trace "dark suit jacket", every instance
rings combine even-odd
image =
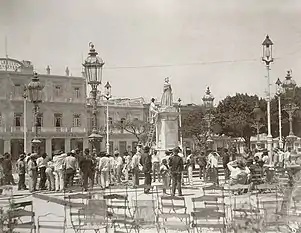
[[[141,155],[140,162],[140,163],[143,167],[142,172],[146,173],[150,173],[152,169],[152,160],[151,155],[147,154],[148,153],[144,153]]]
[[[180,173],[182,172],[184,168],[183,163],[183,159],[178,155],[172,155],[174,156],[170,157],[169,161],[169,165],[171,173]]]

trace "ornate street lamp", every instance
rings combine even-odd
[[[34,148],[34,152],[37,153],[38,153],[38,149],[41,142],[38,138],[38,126],[39,124],[38,119],[39,109],[39,105],[42,101],[42,91],[44,87],[39,80],[38,75],[37,73],[34,73],[33,77],[27,88],[29,93],[29,98],[31,102],[34,106],[34,110],[35,128],[35,136],[33,140],[32,141]]]
[[[293,141],[295,138],[295,136],[293,132],[293,115],[294,113],[298,108],[294,102],[293,104],[293,100],[295,96],[296,82],[292,79],[291,72],[292,71],[288,71],[282,86],[285,91],[285,97],[288,102],[285,106],[284,109],[288,114],[289,116],[289,132],[288,139],[289,141]]]
[[[182,102],[181,98],[178,98],[178,104],[179,120],[180,136],[180,144],[181,148],[183,151],[184,154],[183,146],[183,142],[182,129],[182,122],[181,107],[181,102]]]
[[[269,73],[270,69],[270,63],[274,62],[273,61],[272,52],[273,47],[273,43],[269,37],[268,34],[262,44],[263,49],[262,60],[265,63],[267,71],[267,80],[268,84],[267,97],[267,108],[268,132],[267,139],[269,158],[270,166],[272,163],[272,148],[273,140],[271,132],[271,119],[270,106],[271,98],[270,81],[270,77]]]
[[[257,141],[257,147],[259,147],[260,141],[259,137],[260,133],[260,129],[265,125],[261,123],[261,121],[263,117],[263,112],[260,107],[258,102],[256,102],[256,104],[254,108],[252,113],[254,117],[255,121],[255,123],[251,126],[256,129]]]
[[[212,148],[212,143],[214,142],[212,138],[211,125],[211,123],[214,117],[213,116],[211,113],[212,107],[213,109],[214,96],[212,95],[209,87],[207,87],[207,89],[203,98],[202,98],[205,108],[206,113],[205,115],[205,119],[207,123],[208,127],[207,135],[207,139],[206,141]]]
[[[90,136],[88,137],[89,139],[90,144],[91,142],[93,148],[96,149],[97,147],[96,145],[100,142],[101,142],[103,137],[99,134],[98,135],[97,120],[97,89],[100,84],[101,84],[102,78],[102,69],[104,64],[105,64],[103,60],[101,58],[97,56],[98,54],[95,49],[93,43],[89,42],[90,49],[89,56],[88,56],[83,65],[85,70],[85,76],[87,80],[87,82],[91,87],[91,91],[93,102],[92,107],[93,105],[92,114],[93,119],[92,124],[92,132]]]
[[[276,94],[278,98],[278,110],[279,120],[278,118],[279,122],[279,148],[283,148],[283,144],[282,131],[282,115],[281,100],[281,96],[283,92],[283,88],[281,87],[282,83],[279,78],[278,78],[275,84],[276,84]]]
[[[109,141],[109,107],[107,106],[109,106],[108,102],[109,104],[109,99],[112,97],[111,92],[111,86],[109,82],[108,81],[104,87],[105,87],[105,94],[103,95],[106,99],[107,100],[106,111],[106,138],[107,136],[106,141],[106,150],[107,154],[109,154],[109,150],[110,146]]]

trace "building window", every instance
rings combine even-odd
[[[140,120],[137,118],[132,119],[135,121],[136,121]]]
[[[2,125],[2,113],[0,113],[0,128]]]
[[[54,116],[54,127],[62,127],[62,114],[60,113],[55,113]]]
[[[57,85],[55,87],[55,97],[61,97],[61,86]]]
[[[111,125],[113,124],[113,120],[112,117],[109,117],[108,121],[110,126]]]
[[[22,117],[22,113],[15,113],[14,116],[14,126],[17,127],[21,127]]]
[[[43,125],[43,113],[39,113],[37,117],[37,125],[38,127],[42,127]]]
[[[81,125],[81,123],[80,118],[81,118],[80,114],[74,114],[73,117],[73,127],[80,127]]]
[[[22,88],[20,84],[15,84],[14,87],[14,97],[21,97],[23,93],[22,92]]]
[[[124,133],[124,124],[126,119],[125,118],[121,118],[120,123],[121,123],[121,127],[120,132],[123,133]]]
[[[79,87],[75,87],[74,90],[74,95],[73,93],[74,97],[74,98],[79,99],[81,97],[80,88]]]

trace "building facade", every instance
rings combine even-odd
[[[47,67],[44,74],[38,74],[40,81],[44,86],[43,93],[43,102],[39,105],[38,130],[38,137],[41,142],[39,149],[40,154],[44,152],[50,155],[56,150],[60,150],[69,151],[77,148],[82,149],[90,147],[88,137],[92,130],[91,108],[87,86],[85,77],[78,77],[70,76],[67,67],[65,75],[52,75],[49,67]],[[27,153],[34,151],[31,142],[35,135],[33,108],[32,104],[28,98],[24,98],[26,93],[24,90],[31,80],[33,76],[34,66],[28,61],[18,61],[14,59],[0,58],[0,154],[7,152],[11,153],[13,158],[17,158],[20,153],[24,151]],[[115,129],[113,126],[115,122],[121,122],[129,118],[143,120],[146,118],[144,101],[141,97],[136,99],[113,99],[108,101],[110,134],[109,132],[110,153],[117,149],[121,152],[132,150],[138,142],[135,136],[122,130]],[[107,101],[98,97],[98,111],[97,120],[100,132],[104,138],[99,145],[99,150],[105,150],[106,146],[106,111]]]
[[[40,153],[45,152],[51,155],[54,150],[61,149],[68,151],[72,148],[82,148],[88,145],[87,136],[87,128],[85,86],[86,80],[82,77],[71,77],[67,68],[65,76],[51,75],[49,66],[44,74],[39,74],[40,82],[44,85],[43,94],[43,101],[40,105],[38,121],[39,126],[38,133],[38,138],[41,140]],[[34,127],[33,106],[29,99],[25,98],[27,93],[24,90],[31,80],[33,75],[33,67],[31,63],[27,61],[19,61],[12,59],[0,59],[2,65],[0,68],[0,112],[1,116],[0,129],[0,153],[9,152],[16,158],[22,151],[28,152],[32,152],[32,147],[31,140],[33,139],[35,130]],[[26,130],[26,137],[24,132]]]

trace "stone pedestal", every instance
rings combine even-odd
[[[171,149],[172,149],[178,146],[179,137],[178,130],[179,130],[178,125],[178,116],[179,114],[176,108],[172,107],[167,107],[169,108],[160,109],[160,111],[158,115],[158,118],[156,128],[156,148],[161,158],[165,155],[165,151]]]

